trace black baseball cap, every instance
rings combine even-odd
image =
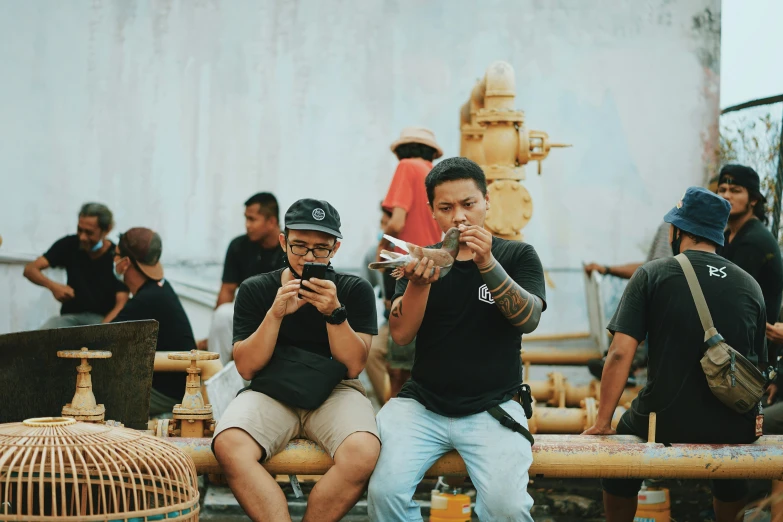
[[[728,164],[721,169],[719,177],[719,184],[725,183],[744,187],[753,194],[760,194],[760,178],[756,171],[750,167],[737,164]]]
[[[731,206],[728,201],[704,188],[700,187],[689,187],[681,199],[664,217],[664,221],[683,231],[709,240],[720,246],[724,246],[724,232],[730,212]]]
[[[286,228],[293,230],[312,230],[326,233],[334,236],[339,239],[343,239],[340,230],[341,223],[339,214],[335,208],[326,201],[313,199],[301,199],[292,204],[287,211],[284,218]]]

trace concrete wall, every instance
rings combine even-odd
[[[59,237],[74,230],[78,205],[87,200],[105,201],[115,212],[119,230],[139,224],[157,229],[163,237],[165,264],[220,262],[229,239],[242,232],[242,201],[257,190],[275,191],[283,208],[301,196],[328,198],[343,214],[345,240],[338,264],[354,268],[377,234],[378,208],[396,163],[388,147],[404,125],[423,124],[433,128],[449,157],[459,151],[458,111],[475,81],[493,60],[508,60],[517,71],[518,107],[525,110],[529,127],[548,131],[553,139],[573,143],[575,148],[553,152],[540,178],[529,168],[527,186],[534,198],[535,214],[525,233],[547,267],[577,269],[583,259],[610,263],[642,259],[659,219],[689,185],[701,183],[717,126],[719,72],[720,0],[605,0],[601,1],[469,0],[432,1],[242,0],[223,1],[65,0],[56,2],[2,2],[0,18],[0,228],[6,253],[40,253]],[[562,308],[541,326],[553,330],[575,330],[559,323],[583,321],[581,277],[571,272],[553,272],[552,299]],[[0,279],[0,294],[9,283]]]
[[[0,255],[0,334],[12,332],[37,329],[51,316],[59,314],[60,304],[51,295],[49,291],[31,284],[23,277],[24,259],[13,259]],[[64,270],[51,270],[46,274],[53,280],[64,283],[66,278]]]

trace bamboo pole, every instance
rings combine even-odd
[[[596,347],[581,348],[532,347],[531,347],[526,346],[522,348],[521,355],[523,363],[554,365],[585,365],[591,359],[601,358],[602,356]]]
[[[590,339],[590,332],[568,332],[570,333],[550,334],[532,334],[523,336],[526,343],[531,342],[547,342],[571,340],[575,340]]]
[[[783,479],[783,436],[764,436],[754,444],[740,445],[675,444],[667,446],[656,443],[648,443],[635,437],[618,436],[537,435],[533,451],[533,463],[530,469],[530,477],[577,478],[640,478],[723,479],[736,478]],[[290,442],[284,451],[263,464],[271,475],[321,475],[326,473],[333,463],[329,455],[314,443],[300,438]],[[166,440],[189,455],[194,460],[198,474],[222,472],[210,448],[211,438],[193,439],[173,438]],[[464,462],[456,451],[451,451],[439,459],[427,472],[425,476],[466,475]]]

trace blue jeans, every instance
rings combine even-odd
[[[428,410],[414,399],[396,398],[389,401],[378,414],[376,419],[382,443],[381,453],[368,487],[368,512],[370,520],[380,522],[403,521],[422,521],[420,506],[412,499],[415,489],[430,466],[441,456],[455,448],[465,461],[468,473],[477,491],[476,513],[482,522],[533,522],[529,513],[534,501],[527,492],[529,467],[532,463],[531,445],[523,436],[503,426],[489,414],[484,412],[464,417],[444,417]],[[508,400],[500,406],[526,428],[527,420],[520,404]]]

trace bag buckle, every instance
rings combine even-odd
[[[533,416],[532,404],[533,403],[532,392],[530,386],[526,384],[521,384],[519,391],[520,399],[526,418],[529,419]]]

